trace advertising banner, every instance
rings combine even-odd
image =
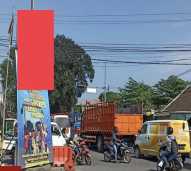
[[[17,156],[17,165],[22,166],[22,168],[27,168],[40,165],[47,164],[51,162],[51,151],[52,143],[51,130],[50,111],[49,106],[48,91],[25,90],[17,90],[17,108],[18,116],[17,114],[18,126],[17,124],[18,130],[18,136],[17,149],[18,147]]]
[[[51,10],[17,10],[17,35],[18,57],[18,61],[17,72],[18,76],[17,79],[17,90],[54,90],[54,12]]]

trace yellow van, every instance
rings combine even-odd
[[[139,133],[136,138],[135,145],[135,154],[138,159],[141,155],[150,156],[154,156],[158,157],[159,153],[159,149],[160,147],[159,142],[165,141],[167,134],[166,135],[167,127],[171,126],[172,127],[174,132],[173,134],[176,138],[179,147],[179,151],[180,152],[184,160],[187,157],[189,157],[191,152],[190,135],[188,124],[188,122],[183,120],[157,120],[153,121],[149,121],[144,123]]]

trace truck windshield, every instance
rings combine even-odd
[[[9,136],[7,137],[12,136],[14,135],[14,120],[5,120],[5,126],[4,130],[5,136]]]
[[[69,118],[61,117],[57,117],[56,116],[55,121],[59,126],[61,128],[69,128],[70,127],[70,123]]]

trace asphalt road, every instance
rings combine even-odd
[[[130,164],[118,163],[104,162],[103,159],[103,154],[99,153],[93,152],[93,158],[94,160],[92,166],[76,166],[76,171],[128,171],[156,171],[156,160],[149,158],[137,159],[133,157],[132,156],[132,160]],[[59,167],[52,168],[49,166],[45,166],[43,167],[39,167],[31,169],[27,169],[27,171],[64,171],[63,167],[61,168],[57,168]],[[185,164],[185,168],[181,171],[190,171],[191,169],[191,160],[187,160]]]
[[[77,167],[76,171],[128,171],[156,171],[156,160],[147,158],[142,159],[138,159],[132,158],[132,160],[130,164],[118,163],[108,163],[103,161],[103,154],[97,153],[93,153],[94,163],[92,166],[77,166]],[[181,171],[186,171],[191,170],[191,160],[190,160],[185,163],[185,168]]]

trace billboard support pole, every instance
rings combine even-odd
[[[31,10],[35,9],[34,8],[34,0],[31,0]]]

